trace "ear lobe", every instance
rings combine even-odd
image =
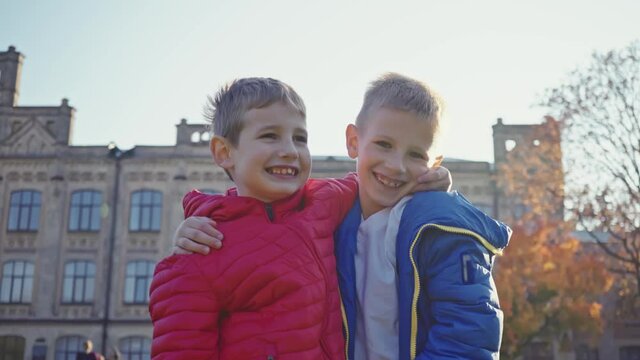
[[[346,144],[348,152],[349,157],[353,159],[357,158],[358,154],[358,136],[357,127],[353,124],[349,124],[346,129]]]
[[[216,164],[226,170],[232,170],[234,165],[232,153],[232,146],[227,139],[219,136],[214,136],[210,141],[210,150],[214,160]]]

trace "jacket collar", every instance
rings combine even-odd
[[[226,221],[249,215],[263,215],[270,212],[271,219],[276,221],[290,213],[300,211],[304,205],[303,199],[304,187],[293,194],[283,199],[271,203],[267,203],[251,197],[239,196],[235,187],[228,189],[224,195],[211,195],[199,206],[206,208],[207,215],[217,221]]]

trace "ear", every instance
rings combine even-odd
[[[353,159],[357,158],[358,154],[358,131],[357,127],[353,124],[349,124],[346,129],[346,144],[348,152],[349,157]]]
[[[233,147],[229,141],[225,138],[218,136],[214,136],[210,141],[210,150],[214,160],[216,164],[226,170],[232,170],[234,166],[233,155],[232,153]]]

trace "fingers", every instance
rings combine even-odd
[[[171,254],[174,255],[180,255],[193,254],[193,252],[186,250],[176,246],[173,246]]]
[[[194,253],[207,254],[210,250],[210,246],[218,250],[222,245],[223,234],[215,228],[216,222],[206,217],[191,217],[184,220],[178,227],[174,235],[173,243],[174,245],[173,254],[187,254]]]
[[[450,180],[447,178],[436,181],[430,184],[429,191],[443,191],[447,192],[450,190],[451,184]]]
[[[179,228],[183,228],[190,233],[194,233],[199,232],[205,234],[201,236],[214,238],[219,240],[223,240],[223,234],[215,228],[217,225],[215,221],[206,217],[191,217],[187,218]]]
[[[429,185],[434,182],[441,180],[440,176],[443,176],[441,171],[437,171],[442,168],[431,168],[417,178],[417,182],[421,184],[425,184]]]
[[[441,166],[436,168],[431,168],[426,172],[421,175],[416,179],[418,183],[413,191],[449,191],[451,187],[452,181],[450,171],[446,168]]]
[[[180,230],[178,234],[178,239],[183,239],[194,242],[211,247],[219,248],[221,245],[222,234],[218,231],[210,224],[206,223],[202,223],[195,227],[185,227]]]
[[[196,242],[190,239],[182,237],[177,239],[174,246],[173,251],[174,254],[193,254],[191,253],[208,254],[210,251],[210,247]]]

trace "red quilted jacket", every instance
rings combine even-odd
[[[237,196],[233,189],[225,196],[204,194],[194,191],[186,195],[184,200],[185,216],[207,216],[217,221],[219,230],[226,235],[223,248],[206,255],[173,255],[163,260],[157,265],[151,287],[149,308],[154,327],[152,350],[152,359],[332,359],[345,359],[340,301],[334,256],[333,232],[353,204],[357,190],[357,179],[351,175],[341,180],[309,180],[303,188],[288,198],[268,205],[253,198]]]

